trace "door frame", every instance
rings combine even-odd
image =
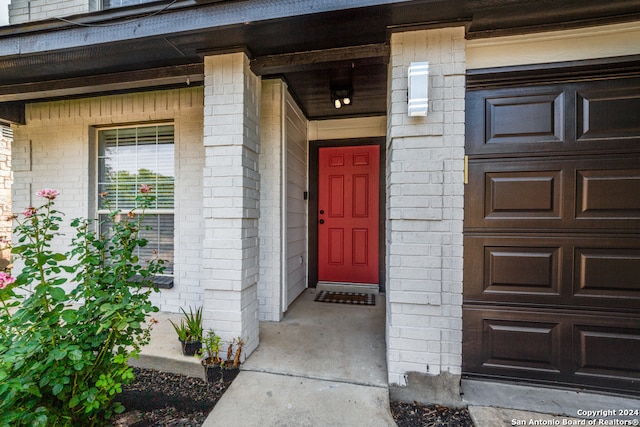
[[[309,182],[308,205],[308,228],[309,232],[308,245],[308,287],[315,288],[318,281],[318,203],[319,169],[319,149],[326,147],[376,145],[380,147],[379,178],[379,212],[378,257],[379,292],[385,292],[386,286],[386,244],[385,232],[386,214],[386,137],[370,137],[368,138],[341,139],[335,140],[318,140],[309,142]]]

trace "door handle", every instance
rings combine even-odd
[[[319,212],[321,215],[324,214],[324,210],[320,210]]]
[[[319,222],[320,224],[324,224],[324,219],[320,219]]]

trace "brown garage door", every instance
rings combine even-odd
[[[467,376],[538,382],[640,394],[640,75],[637,62],[624,64],[575,66],[548,71],[528,70],[468,74],[466,148],[469,159],[469,181],[465,189],[464,307],[463,372]]]

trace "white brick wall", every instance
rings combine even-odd
[[[264,80],[262,84],[261,126],[260,130],[261,140],[260,158],[259,165],[261,178],[259,231],[260,237],[260,263],[258,297],[259,301],[259,315],[261,321],[279,321],[282,317],[281,299],[282,299],[282,180],[283,113],[284,84],[279,80]]]
[[[61,195],[56,201],[57,208],[64,212],[67,222],[76,217],[89,217],[95,206],[90,185],[95,178],[90,148],[94,126],[139,123],[162,120],[173,121],[175,128],[175,163],[176,167],[175,210],[175,288],[154,295],[153,301],[162,311],[179,312],[179,307],[202,306],[201,269],[199,255],[202,250],[202,172],[204,161],[204,149],[202,145],[203,101],[203,88],[186,88],[173,90],[31,104],[26,107],[26,125],[14,126],[15,138],[13,150],[15,183],[13,193],[13,212],[20,212],[32,204],[41,203],[33,193],[44,187],[60,189]],[[66,251],[73,231],[69,226],[61,230],[69,235],[59,243],[57,250]]]
[[[11,203],[11,192],[13,177],[11,159],[11,147],[12,139],[10,136],[11,132],[9,128],[5,129],[0,129],[0,258],[10,262],[10,249],[5,249],[6,245],[1,242],[11,240],[11,234],[12,222],[10,218],[12,214]]]
[[[437,375],[445,371],[458,376],[461,372],[462,347],[462,255],[465,81],[465,44],[463,27],[392,34],[391,42],[390,87],[387,145],[387,322],[388,369],[390,384],[405,386],[407,372]],[[407,69],[410,62],[430,61],[430,109],[427,117],[409,117],[407,113]]]
[[[98,2],[89,0],[61,0],[57,1],[47,0],[13,0],[9,5],[9,16],[10,24],[16,24],[48,19],[56,17],[64,17],[93,11],[97,9]]]
[[[225,340],[240,336],[247,339],[246,357],[258,346],[258,281],[259,245],[258,232],[260,177],[258,171],[260,108],[261,82],[251,71],[248,58],[242,52],[224,55],[205,57],[205,87],[204,140],[206,160],[203,185],[203,208],[205,239],[202,255],[203,259],[205,298],[204,313],[205,327],[211,327]]]

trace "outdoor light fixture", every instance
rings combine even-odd
[[[344,105],[351,105],[353,93],[353,88],[350,86],[331,86],[331,99],[334,106],[337,109],[341,108]]]
[[[427,116],[428,110],[428,97],[429,75],[429,62],[412,62],[409,67],[408,72],[408,116]]]

